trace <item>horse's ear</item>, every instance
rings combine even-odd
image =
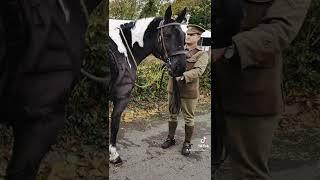
[[[180,12],[177,18],[176,17],[176,22],[177,22],[181,23],[185,18],[186,13],[187,9],[185,7],[184,10]]]
[[[164,18],[165,22],[169,22],[171,18],[172,14],[172,12],[171,5],[166,9]]]

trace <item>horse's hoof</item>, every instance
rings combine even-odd
[[[110,160],[110,164],[111,163],[115,165],[118,165],[122,163],[123,162],[121,158],[120,157],[119,155],[115,160]]]

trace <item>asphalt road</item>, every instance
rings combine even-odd
[[[144,130],[136,130],[135,125],[130,129],[121,129],[122,132],[118,140],[118,151],[124,162],[119,166],[110,165],[109,174],[110,180],[207,180],[211,179],[211,122],[210,124],[211,113],[195,117],[195,131],[192,142],[192,153],[188,158],[180,154],[184,137],[184,126],[183,119],[180,117],[176,135],[177,144],[176,145],[165,150],[160,147],[160,145],[166,138],[168,126],[166,120],[157,120],[158,122],[154,123]]]
[[[164,151],[160,146],[167,134],[167,114],[165,113],[157,118],[133,121],[132,123],[122,123],[119,134],[118,143],[119,152],[124,162],[121,166],[110,165],[109,172],[106,166],[107,162],[107,150],[96,151],[98,150],[92,146],[86,146],[76,147],[80,150],[60,149],[55,149],[48,154],[42,164],[42,170],[40,170],[41,179],[54,180],[78,180],[82,179],[91,180],[172,180],[211,180],[211,173],[210,158],[211,154],[211,135],[210,131],[211,127],[210,120],[211,115],[206,108],[199,108],[205,111],[198,111],[203,114],[196,116],[196,125],[194,137],[192,141],[193,145],[193,151],[191,157],[186,157],[180,154],[181,149],[184,137],[183,123],[183,119],[179,118],[179,123],[177,131],[177,145]],[[271,159],[270,164],[272,180],[320,180],[320,127],[315,123],[305,127],[299,126],[290,126],[291,130],[285,133],[281,133],[274,139]],[[295,112],[290,114],[289,122],[294,123],[300,122],[306,123],[310,121],[320,122],[318,114],[314,116],[309,112],[305,113]],[[223,169],[219,174],[218,180],[232,180],[230,173],[230,165],[226,163]],[[4,151],[0,151],[0,180],[5,180],[3,178],[7,161]],[[200,148],[199,145],[208,146],[208,148]],[[206,142],[200,143],[204,138],[206,136]]]
[[[165,150],[161,149],[160,146],[167,134],[167,124],[166,120],[157,120],[153,123],[140,125],[133,125],[129,127],[125,127],[121,130],[118,142],[119,153],[124,161],[122,165],[118,166],[110,165],[109,172],[110,180],[211,180],[211,135],[210,131],[211,127],[210,121],[211,113],[203,115],[196,116],[196,131],[192,142],[194,151],[190,157],[185,157],[180,154],[184,136],[183,125],[183,121],[180,117],[177,132],[177,145]],[[274,153],[270,162],[272,180],[320,180],[320,160],[317,158],[305,160],[293,160],[283,154],[277,158],[274,157],[276,153]],[[227,163],[224,168],[228,169],[216,178],[218,180],[232,180],[230,173],[230,167]],[[274,145],[274,150],[288,143],[287,139],[275,138]],[[199,147],[204,136],[207,138],[204,144],[209,146],[209,148],[201,149]],[[314,148],[320,144],[319,142],[315,142],[307,148]],[[304,150],[297,152],[297,156],[302,155]],[[136,128],[139,126],[143,126],[148,128]],[[288,148],[285,146],[283,151]],[[298,147],[296,149],[302,149]]]
[[[319,160],[315,160],[307,162],[299,162],[288,160],[284,160],[280,162],[273,162],[276,163],[271,166],[271,174],[272,180],[320,180],[320,162]],[[215,179],[217,180],[233,180],[230,173],[226,173]]]

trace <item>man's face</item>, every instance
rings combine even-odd
[[[200,34],[196,33],[187,33],[186,38],[186,42],[185,40],[186,44],[195,44],[199,41],[201,37]]]

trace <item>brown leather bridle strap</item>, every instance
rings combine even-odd
[[[164,21],[163,19],[160,23],[158,28],[156,29],[160,29],[160,39],[162,46],[162,48],[164,52],[164,59],[162,60],[167,61],[168,55],[168,53],[165,47],[164,37],[163,33],[163,29],[162,28],[166,26],[163,25]],[[168,27],[168,24],[167,25]]]
[[[159,29],[160,29],[160,34],[159,41],[161,41],[162,48],[164,52],[164,57],[163,59],[166,63],[170,57],[183,54],[186,54],[186,51],[179,51],[172,53],[169,55],[165,45],[165,41],[163,33],[163,28],[169,26],[176,26],[176,25],[180,26],[182,24],[178,23],[174,22],[175,23],[170,23],[163,25],[164,21],[165,20],[162,20],[159,25],[160,26],[156,28]]]
[[[180,50],[182,51],[177,51],[173,53],[171,53],[169,57],[178,55],[182,54],[186,54],[188,52],[184,50]]]
[[[159,27],[156,28],[159,29],[167,26],[178,25],[182,25],[179,23],[175,23],[177,22],[173,23],[170,23],[163,25],[163,19],[160,23]]]

